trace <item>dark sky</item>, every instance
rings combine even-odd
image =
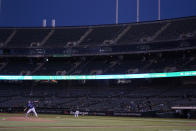
[[[7,27],[14,26],[18,26],[22,27],[27,26],[42,26],[42,19],[46,18],[49,26],[51,25],[51,21],[54,17],[56,20],[56,26],[88,25],[105,24],[115,24],[115,6],[116,0],[1,0],[0,19],[0,26],[2,27],[9,26]],[[161,0],[161,19],[175,18],[177,17],[192,16],[196,15],[196,0]],[[136,0],[119,0],[119,23],[136,22]],[[140,0],[140,21],[146,21],[157,20],[158,0]]]

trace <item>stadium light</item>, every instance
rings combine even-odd
[[[55,27],[56,26],[56,22],[55,19],[52,19],[52,25],[50,26]]]
[[[47,23],[46,19],[43,19],[42,24],[43,27],[46,27],[47,25]]]
[[[119,6],[118,8],[119,4],[119,2],[120,1],[116,0],[116,24],[118,24],[118,19],[120,18],[118,18]]]
[[[137,21],[138,22],[139,22],[139,18],[140,8],[140,2],[141,1],[137,0],[137,19],[136,17]]]

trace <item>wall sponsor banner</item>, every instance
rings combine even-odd
[[[64,112],[62,110],[48,109],[37,109],[35,110],[39,113],[43,113],[54,114],[62,114]]]
[[[87,112],[83,111],[85,112],[81,111],[80,110],[79,115],[86,115],[99,116],[106,116],[106,112],[99,112],[93,111]],[[74,111],[69,111],[71,112],[68,114],[73,115],[76,113]]]
[[[113,115],[116,116],[131,116],[138,117],[142,116],[142,113],[134,113],[124,112],[126,113],[122,112],[114,112]]]
[[[89,113],[88,112],[84,112],[80,111],[79,114],[80,115],[88,115]],[[72,115],[74,115],[76,113],[72,111],[71,110],[69,114]]]
[[[89,115],[100,116],[106,116],[106,113],[104,112],[89,112]]]

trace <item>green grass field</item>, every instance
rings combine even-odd
[[[63,130],[70,131],[196,131],[196,120],[178,119],[172,119],[150,118],[146,118],[124,117],[113,117],[103,116],[105,117],[99,116],[81,116],[78,118],[74,118],[74,116],[62,115],[40,115],[39,118],[32,118],[26,119],[24,118],[24,114],[0,114],[0,130],[5,131],[60,131],[65,131]]]

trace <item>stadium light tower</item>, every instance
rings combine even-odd
[[[2,0],[0,0],[0,18],[1,20],[2,12]]]
[[[140,10],[140,0],[137,0],[137,22],[139,22],[139,18]]]
[[[120,1],[116,0],[116,24],[118,24],[118,14],[119,10],[118,12],[119,8],[118,5],[119,7],[119,2]]]
[[[1,14],[2,4],[2,0],[0,0],[0,12]]]
[[[162,1],[158,0],[158,20],[162,19],[161,18],[161,2]]]

